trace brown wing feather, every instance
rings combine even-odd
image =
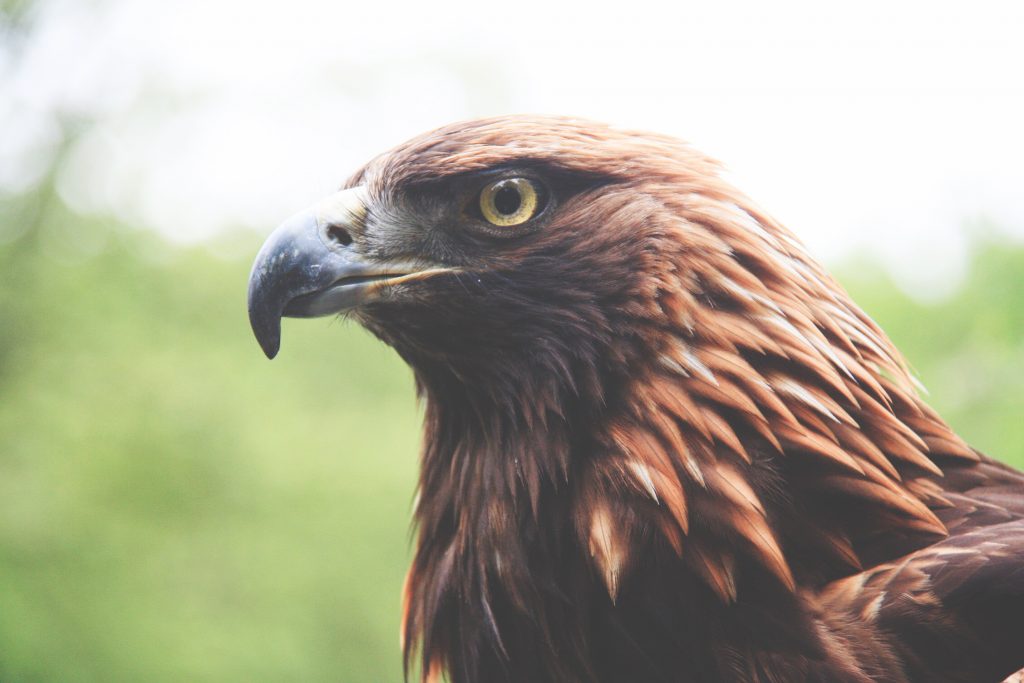
[[[811,598],[829,626],[839,632],[845,628],[844,621],[855,620],[860,631],[890,649],[900,660],[909,680],[942,683],[998,682],[1020,669],[1024,628],[1021,621],[1024,605],[1024,521],[1017,520],[961,533],[905,558],[828,585]]]

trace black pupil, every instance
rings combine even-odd
[[[522,204],[522,198],[519,191],[515,186],[508,184],[498,189],[494,196],[494,208],[501,214],[507,216],[516,213]]]

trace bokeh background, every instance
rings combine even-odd
[[[1018,2],[690,3],[424,3],[209,0],[1,0],[0,8],[0,681],[399,681],[398,596],[408,554],[408,518],[415,477],[419,417],[409,373],[392,353],[355,327],[329,321],[286,321],[282,354],[269,364],[249,334],[244,299],[248,268],[263,236],[289,214],[330,191],[364,160],[418,132],[457,119],[511,112],[563,113],[679,135],[726,161],[736,182],[802,237],[905,351],[938,408],[973,445],[1024,467],[1024,77],[1024,4]]]

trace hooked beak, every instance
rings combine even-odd
[[[365,258],[357,252],[358,239],[362,236],[367,209],[365,187],[356,187],[338,192],[310,208],[291,217],[273,232],[258,253],[250,275],[248,287],[248,309],[251,326],[258,342],[268,358],[274,358],[280,348],[281,317],[311,317],[324,316],[349,310],[378,295],[384,284],[397,284],[441,269],[428,269],[409,263],[376,263]]]

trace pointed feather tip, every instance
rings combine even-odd
[[[605,505],[600,505],[592,511],[589,539],[590,553],[605,584],[612,602],[616,602],[619,589],[622,570],[627,557],[627,552],[622,542],[611,511]]]

